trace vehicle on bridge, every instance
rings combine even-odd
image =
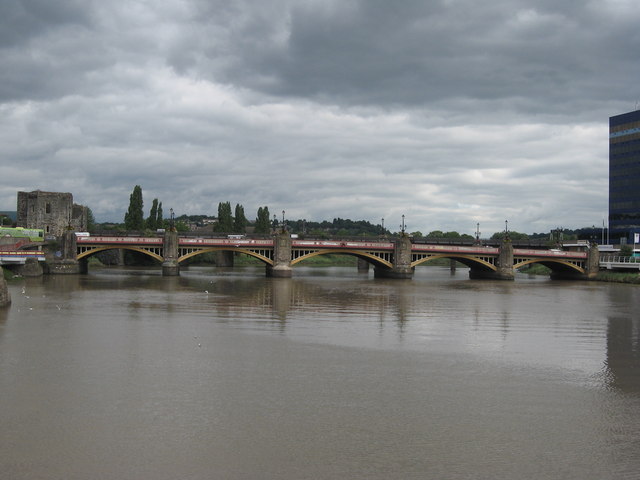
[[[11,227],[0,227],[0,237],[9,237],[19,239],[27,238],[31,241],[35,242],[40,241],[44,241],[44,229],[29,229],[21,227],[9,228]]]

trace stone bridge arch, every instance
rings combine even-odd
[[[389,260],[382,258],[374,253],[368,252],[364,252],[361,250],[335,249],[324,249],[320,250],[308,251],[296,257],[291,261],[291,266],[292,266],[305,260],[316,256],[323,255],[335,254],[353,256],[360,258],[375,266],[381,266],[389,268],[393,268],[393,263]]]
[[[586,271],[579,263],[574,261],[561,259],[525,259],[527,260],[515,261],[514,264],[514,269],[519,269],[527,265],[536,264],[540,264],[548,268],[552,271],[552,274],[568,274],[585,275]]]
[[[195,249],[184,249],[180,248],[181,252],[177,262],[180,263],[187,259],[192,258],[201,254],[214,252],[225,251],[244,254],[256,258],[267,265],[274,266],[273,258],[270,257],[268,250],[258,250],[239,247],[229,247],[224,246],[220,247],[207,247]]]
[[[88,248],[77,254],[77,260],[87,259],[91,256],[102,251],[115,250],[128,250],[144,254],[160,262],[163,262],[162,249],[158,247],[143,247],[123,245],[121,246],[103,246]]]
[[[471,255],[448,253],[444,253],[442,254],[436,254],[428,256],[415,260],[411,263],[411,267],[415,267],[424,263],[437,259],[452,259],[457,261],[472,269],[491,271],[497,271],[497,267],[492,263],[495,259],[492,257],[479,257]]]

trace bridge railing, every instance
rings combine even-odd
[[[301,240],[311,240],[318,241],[329,240],[352,241],[394,241],[400,237],[397,235],[340,236],[327,234],[321,235],[314,235],[291,232]],[[472,246],[478,243],[475,239],[465,238],[421,237],[410,237],[413,244],[453,245]],[[147,236],[164,237],[164,232],[105,230],[91,233],[92,236],[142,237]],[[178,232],[180,237],[189,238],[226,238],[239,234],[232,232],[215,232],[211,231],[205,232],[190,231],[186,232]],[[521,248],[548,249],[548,240],[539,240],[513,240],[512,245],[516,248]],[[479,243],[483,246],[499,247],[502,243],[502,239],[480,239]],[[273,238],[273,234],[259,234],[248,233],[242,234],[244,238],[265,240]]]
[[[604,255],[600,257],[600,263],[624,263],[633,264],[640,263],[640,257],[620,256]]]

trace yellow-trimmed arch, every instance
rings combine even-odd
[[[394,268],[392,263],[382,259],[373,254],[359,250],[330,249],[322,250],[315,251],[297,258],[291,261],[292,266],[302,261],[316,256],[330,254],[341,254],[354,256],[370,260],[375,264],[383,265],[390,268]]]
[[[77,255],[77,259],[79,260],[99,252],[102,251],[118,249],[135,251],[149,256],[161,262],[165,259],[162,256],[144,249],[144,248],[132,246],[106,246],[102,247],[95,247],[89,250],[87,250]]]
[[[568,261],[559,259],[529,259],[514,264],[514,269],[518,269],[529,264],[538,263],[542,264],[546,266],[552,270],[554,269],[552,264],[561,265],[563,270],[572,269],[582,274],[586,274],[584,268],[578,266]]]
[[[179,256],[178,263],[179,263],[187,259],[201,254],[206,253],[217,251],[229,251],[241,253],[254,257],[269,265],[273,265],[273,260],[270,259],[250,250],[244,248],[234,247],[209,247],[194,251],[180,257]]]
[[[411,267],[414,267],[432,260],[442,258],[460,260],[458,261],[465,260],[463,263],[468,266],[472,266],[469,264],[477,265],[481,265],[481,266],[494,271],[497,271],[497,267],[490,263],[473,256],[469,255],[453,254],[445,254],[439,254],[426,257],[411,263]]]

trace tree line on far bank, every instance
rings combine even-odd
[[[232,212],[231,202],[219,202],[218,207],[217,218],[210,227],[206,224],[212,217],[205,215],[182,215],[176,218],[165,218],[162,203],[159,199],[154,198],[148,216],[144,217],[142,188],[136,184],[130,196],[129,208],[125,214],[123,224],[91,224],[90,229],[137,231],[155,231],[173,226],[178,232],[187,232],[195,225],[201,231],[211,228],[213,233],[239,234],[251,233],[258,234],[268,234],[283,227],[275,215],[271,218],[268,206],[259,207],[254,221],[247,220],[243,205],[236,204]],[[339,236],[346,237],[393,235],[397,233],[365,220],[356,220],[335,218],[331,221],[285,220],[285,228],[292,233],[317,237]],[[549,233],[541,233],[527,234],[509,230],[509,237],[515,241],[539,240],[553,242],[581,239],[594,239],[594,228],[584,228],[575,230],[558,228]],[[409,235],[417,239],[423,238],[465,240],[475,240],[474,236],[460,232],[435,230],[425,234],[419,231],[410,232]],[[492,233],[491,239],[502,239],[505,235],[505,231]]]
[[[110,224],[111,229],[123,229],[127,231],[139,231],[164,229],[172,227],[181,232],[189,231],[192,223],[203,225],[204,220],[211,218],[205,215],[182,215],[176,218],[171,214],[169,218],[165,218],[161,201],[157,197],[153,199],[149,215],[145,218],[143,209],[144,205],[142,190],[137,184],[130,195],[129,207],[124,216],[124,224]],[[268,207],[259,207],[255,222],[251,222],[246,218],[243,205],[236,204],[233,214],[230,202],[219,202],[217,219],[212,228],[213,232],[226,233],[246,233],[248,226],[252,223],[254,233],[261,233],[266,234],[270,233],[272,226],[270,220]],[[106,229],[107,224],[100,224],[101,228]]]

